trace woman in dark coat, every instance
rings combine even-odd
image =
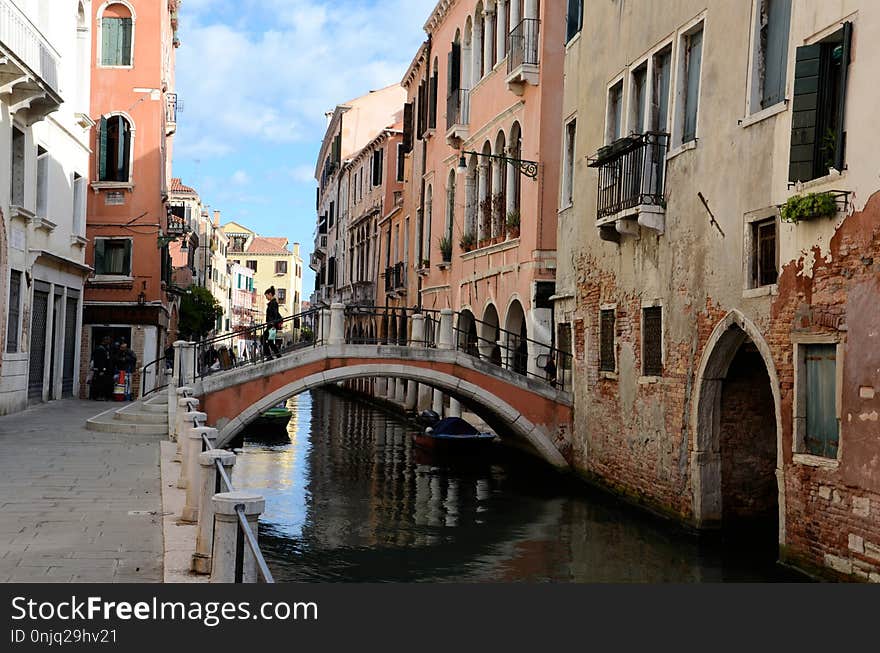
[[[268,303],[266,310],[266,328],[262,336],[262,340],[264,355],[271,360],[274,356],[280,358],[280,350],[277,343],[278,333],[283,327],[283,322],[275,295],[276,294],[274,285],[265,291],[265,297]],[[275,331],[274,337],[270,337],[270,331]]]

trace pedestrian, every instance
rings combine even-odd
[[[263,293],[267,301],[265,328],[262,337],[263,351],[265,356],[270,360],[274,357],[280,358],[280,353],[278,345],[276,341],[278,337],[278,331],[283,328],[283,322],[275,296],[276,292],[273,285]]]
[[[557,383],[557,366],[553,358],[553,355],[548,355],[546,365],[545,363],[544,369],[547,375],[547,379],[550,383],[552,387],[556,387]]]
[[[90,391],[91,400],[104,401],[108,400],[110,394],[108,385],[112,383],[112,366],[110,356],[110,350],[111,340],[110,336],[105,336],[93,352],[92,359],[93,376]]]
[[[133,351],[129,350],[127,345],[124,341],[120,343],[116,358],[116,371],[122,377],[121,380],[124,385],[124,400],[131,401],[132,378],[137,364],[137,358]]]

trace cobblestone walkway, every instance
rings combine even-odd
[[[163,546],[159,456],[159,436],[127,435],[86,431],[84,420],[110,408],[113,404],[68,400],[35,407],[21,413],[0,418],[0,582],[161,582],[163,578]]]

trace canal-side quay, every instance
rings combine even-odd
[[[74,400],[65,400],[35,407],[11,416],[0,417],[0,574],[1,582],[163,582],[163,547],[159,457],[159,442],[164,436],[87,431],[86,420],[109,408],[107,404]]]

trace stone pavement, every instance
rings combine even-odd
[[[163,545],[159,453],[162,436],[103,433],[85,430],[85,420],[114,406],[108,403],[65,400],[31,408],[24,412],[0,418],[0,582],[163,582]]]

